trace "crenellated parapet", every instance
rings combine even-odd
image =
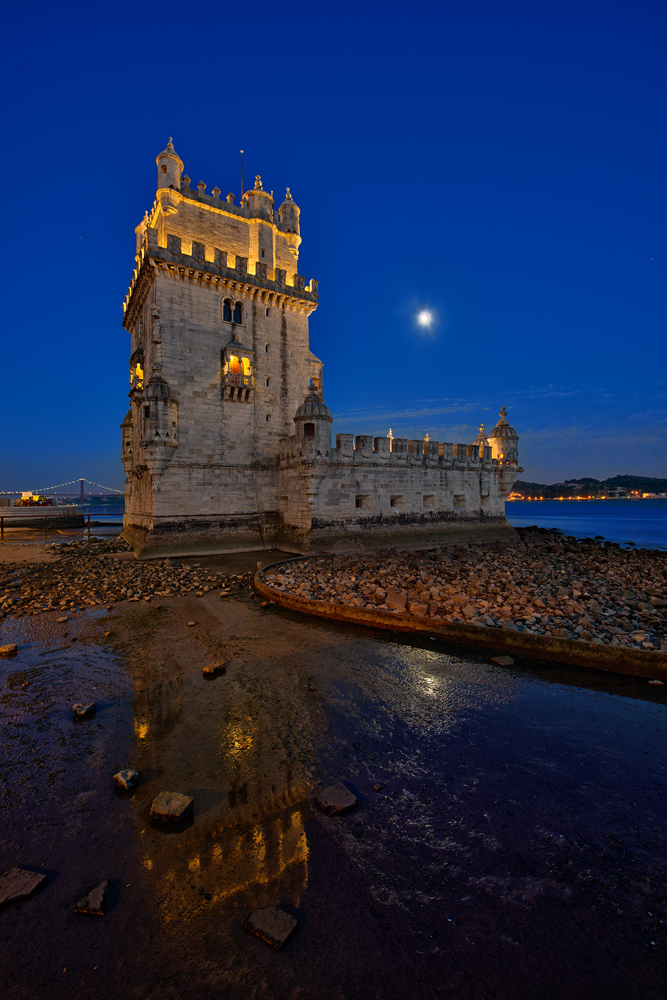
[[[167,233],[164,247],[157,244],[157,230],[148,227],[144,244],[137,253],[137,262],[123,306],[124,317],[123,324],[127,329],[133,323],[136,310],[142,306],[146,296],[146,288],[156,272],[178,281],[185,281],[213,289],[226,290],[279,307],[301,311],[308,315],[317,307],[319,295],[318,282],[314,279],[306,286],[304,277],[294,273],[291,284],[285,269],[275,268],[271,277],[266,265],[258,261],[252,265],[255,273],[248,272],[248,257],[236,255],[232,267],[229,253],[197,241],[192,241],[190,253],[183,252],[182,238]]]
[[[386,468],[411,467],[422,467],[478,471],[498,468],[500,462],[492,457],[492,447],[441,442],[431,440],[376,437],[366,435],[336,434],[336,448],[329,449],[327,461],[332,465]],[[280,464],[286,467],[308,459],[310,439],[295,434],[280,440]]]

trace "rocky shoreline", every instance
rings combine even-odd
[[[188,564],[175,563],[168,559],[152,562],[119,559],[113,554],[131,551],[122,539],[98,543],[77,542],[53,545],[55,559],[47,563],[9,563],[2,566],[0,576],[0,617],[10,616],[15,618],[56,611],[66,615],[88,607],[112,605],[121,601],[151,601],[157,597],[184,596],[194,591],[197,597],[218,588],[223,598],[235,589],[250,586],[252,573],[229,576],[221,572],[213,572],[197,563]]]
[[[445,622],[461,622],[491,629],[503,628],[529,634],[575,639],[598,644],[667,652],[667,552],[622,549],[616,544],[594,539],[577,540],[552,529],[519,529],[519,545],[497,544],[407,553],[392,550],[361,557],[311,558],[266,571],[266,583],[277,590],[318,601],[427,618]]]

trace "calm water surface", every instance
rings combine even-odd
[[[547,528],[556,528],[568,534],[578,537],[593,537],[600,535],[609,540],[625,545],[632,542],[639,547],[662,549],[667,549],[667,499],[641,500],[555,501],[514,501],[506,503],[506,516],[510,523],[516,527],[531,525]]]

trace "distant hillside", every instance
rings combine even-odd
[[[603,481],[592,478],[568,479],[566,483],[546,484],[533,483],[518,480],[514,487],[514,492],[526,497],[539,496],[549,498],[576,496],[603,495],[610,491],[622,489],[628,491],[660,493],[667,492],[667,479],[662,479],[624,475],[619,475]]]

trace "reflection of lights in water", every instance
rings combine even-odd
[[[135,734],[138,738],[143,740],[147,737],[149,730],[149,724],[146,718],[139,717],[135,717],[134,722],[134,728]]]
[[[225,738],[223,744],[223,748],[234,757],[241,757],[246,755],[252,750],[254,741],[254,734],[256,726],[252,720],[247,719],[245,720],[235,720],[229,723],[225,730]]]
[[[286,877],[289,879],[291,896],[296,899],[308,886],[308,846],[301,811],[297,809],[288,814],[284,812],[260,824],[235,830],[227,829],[220,836],[220,840],[211,844],[207,850],[193,855],[187,862],[189,877],[184,879],[182,859],[166,870],[161,864],[155,874],[160,881],[160,893],[163,897],[160,907],[161,916],[166,923],[181,923],[198,914],[203,906],[220,902],[251,886],[266,886],[275,884]],[[202,892],[207,891],[212,897],[205,903],[203,897],[192,892],[193,885]],[[154,866],[149,858],[141,862],[148,871]]]

